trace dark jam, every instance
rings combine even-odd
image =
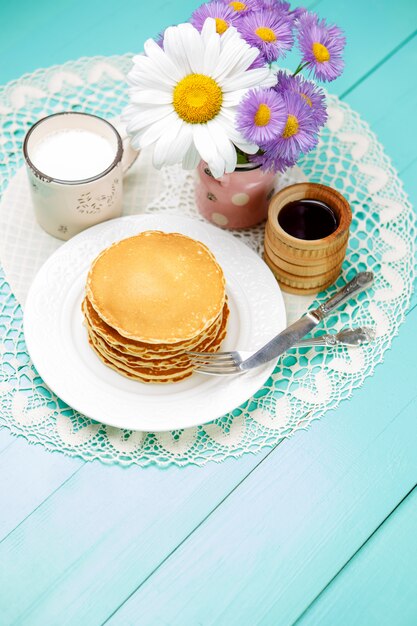
[[[338,221],[333,209],[323,202],[312,199],[305,199],[290,202],[282,208],[278,215],[278,221],[282,229],[290,235],[297,238],[307,240],[313,240],[325,238],[334,232],[338,226]]]

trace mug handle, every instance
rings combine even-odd
[[[127,172],[132,166],[138,157],[140,152],[136,150],[131,146],[130,139],[126,131],[126,127],[123,123],[118,121],[116,124],[114,124],[121,137],[123,146],[122,167],[123,174],[126,174]]]

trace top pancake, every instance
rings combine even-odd
[[[118,242],[103,251],[92,264],[87,281],[86,290],[89,300],[100,317],[124,337],[149,343],[174,343],[190,339],[204,332],[220,314],[225,301],[225,284],[223,272],[212,254],[205,245],[181,234],[147,231]]]

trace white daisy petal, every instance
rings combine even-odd
[[[167,150],[165,162],[170,165],[181,162],[184,158],[192,142],[193,134],[190,126],[181,120],[178,120],[180,126],[175,141],[173,141]]]
[[[228,109],[221,112],[218,117],[218,121],[223,127],[224,131],[235,145],[244,152],[250,154],[254,154],[258,151],[259,147],[255,144],[248,143],[243,137],[240,132],[236,129],[235,122],[235,117],[233,113]]]
[[[259,146],[255,144],[252,144],[244,142],[236,141],[235,144],[241,151],[247,154],[253,155],[257,153],[259,149]]]
[[[204,73],[211,77],[218,63],[219,59],[220,51],[221,47],[220,42],[220,36],[215,32],[210,38],[205,46],[204,55]]]
[[[242,41],[240,46],[236,46],[236,39],[230,39],[226,45],[222,45],[218,63],[212,76],[221,83],[221,78],[228,75],[246,52],[250,48],[249,45]]]
[[[134,58],[132,66],[128,74],[129,77],[137,73],[142,73],[151,75],[155,71],[156,63],[154,59],[149,57],[143,54]]]
[[[133,116],[134,117],[137,113],[137,109],[136,105],[128,104],[123,111],[121,115],[121,118],[122,122],[126,123],[126,124],[130,122]]]
[[[232,107],[238,105],[243,97],[247,93],[247,89],[242,89],[223,94],[222,107],[227,107],[225,108]]]
[[[171,148],[172,144],[176,142],[177,136],[181,128],[182,122],[177,117],[175,118],[173,113],[173,118],[168,128],[166,128],[159,138],[155,145],[153,156],[153,164],[155,168],[160,169],[165,164],[167,164],[167,155]]]
[[[183,45],[182,40],[177,27],[170,27],[165,30],[164,37],[164,50],[168,55],[177,65],[183,76],[185,76],[192,72],[191,67],[189,63],[188,58]]]
[[[235,27],[231,26],[226,31],[221,37],[222,50],[224,48],[227,43],[231,40],[237,41],[236,40],[238,39],[242,41],[244,40],[242,38]]]
[[[136,113],[131,116],[127,124],[127,132],[131,134],[135,133],[172,113],[172,107],[167,105],[161,105],[163,106],[153,107],[147,110],[142,110],[138,108]]]
[[[160,75],[156,67],[152,72],[147,72],[139,71],[137,68],[133,68],[127,76],[127,81],[131,89],[156,89],[160,91],[166,91],[171,93],[173,88],[173,83],[166,83],[161,80]]]
[[[177,28],[182,41],[192,73],[200,73],[204,72],[204,46],[199,32],[189,23],[179,24]]]
[[[193,128],[193,138],[194,144],[202,159],[207,162],[215,160],[217,156],[217,150],[216,146],[209,133],[206,124],[195,124]]]
[[[145,66],[145,67],[150,63],[150,59],[143,53],[142,53],[132,57],[133,68],[134,67],[140,67]]]
[[[135,104],[172,104],[173,98],[172,93],[164,91],[160,91],[153,89],[144,89],[138,90],[136,89],[131,91],[130,98],[131,102]]]
[[[149,56],[146,55],[144,51],[143,53],[137,55],[133,57],[132,62],[133,62],[133,66],[129,73],[130,75],[133,71],[144,72],[150,72],[155,71],[155,60]],[[145,46],[147,46],[149,41],[155,42],[150,39],[145,42]]]
[[[201,158],[194,145],[194,143],[191,143],[183,159],[182,164],[183,169],[188,170],[192,170],[196,168],[200,162]]]
[[[269,68],[256,68],[258,69],[249,70],[241,74],[237,74],[229,78],[222,87],[225,92],[228,92],[240,89],[247,89],[264,84],[271,74]],[[274,83],[272,81],[270,85],[271,87]]]
[[[201,33],[202,40],[204,45],[207,45],[212,35],[217,34],[216,27],[216,23],[214,19],[212,18],[207,18],[204,23]]]
[[[224,175],[225,171],[225,160],[219,157],[216,160],[208,162],[208,166],[213,176],[213,177],[217,179],[222,177]]]
[[[130,136],[130,144],[133,149],[137,151],[140,151],[140,136],[138,135],[132,135],[134,136]]]
[[[237,163],[237,154],[233,144],[227,136],[221,124],[215,119],[207,123],[210,134],[216,145],[218,151],[225,161],[225,171],[228,173],[234,171]]]
[[[233,27],[229,27],[226,32],[222,35],[221,40],[221,51],[223,52],[228,49],[232,46],[239,55],[246,50],[250,49],[251,46],[243,39],[238,31]]]
[[[173,84],[179,81],[183,77],[177,66],[175,64],[153,39],[148,39],[144,45],[144,51],[157,67],[162,74]]]
[[[276,85],[277,83],[277,71],[276,71],[271,68],[270,67],[268,76],[261,82],[260,86],[267,87],[272,87]]]
[[[135,68],[128,74],[128,84],[133,88],[139,89],[146,88],[152,88],[167,91],[172,91],[176,84],[174,80],[166,75],[157,64],[152,62],[146,70]],[[158,85],[158,80],[159,82],[159,88]]]
[[[219,115],[222,118],[227,120],[234,125],[236,108],[235,110],[229,108],[224,110],[222,109]]]
[[[215,142],[210,132],[207,124],[202,124],[200,125],[196,125],[193,129],[193,138],[195,146],[201,157],[205,161],[206,161],[214,177],[219,177],[225,172],[225,160],[218,150]]]
[[[251,47],[247,50],[243,54],[238,62],[234,65],[233,72],[236,73],[246,71],[259,55],[259,49]]]
[[[146,128],[140,138],[140,147],[144,148],[151,145],[157,141],[162,135],[166,135],[171,129],[177,120],[178,119],[174,112],[170,114],[154,123]]]

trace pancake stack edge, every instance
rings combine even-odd
[[[180,381],[192,374],[193,366],[185,351],[190,350],[214,352],[218,350],[226,334],[227,321],[229,316],[223,271],[211,252],[204,244],[178,233],[165,233],[158,231],[147,231],[120,241],[103,250],[93,262],[87,278],[86,293],[82,306],[89,343],[102,362],[124,376],[147,383],[167,383]]]

